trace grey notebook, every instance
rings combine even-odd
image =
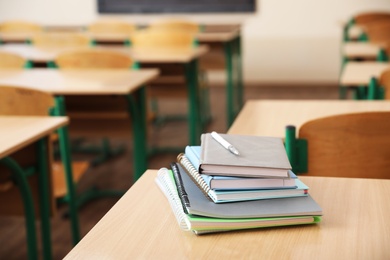
[[[241,177],[289,177],[288,171],[292,169],[287,156],[283,142],[281,138],[272,137],[240,135],[220,134],[223,138],[235,147],[239,151],[240,155],[235,155],[225,148],[212,137],[210,133],[206,133],[201,135],[200,173],[208,175],[238,176]]]
[[[208,199],[197,186],[182,167],[178,164],[181,175],[184,188],[188,196],[190,206],[185,207],[190,214],[208,217],[223,218],[256,218],[271,217],[294,216],[317,216],[322,215],[322,210],[320,207],[310,196],[303,197],[275,199],[236,202],[220,204],[216,204]]]

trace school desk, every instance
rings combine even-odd
[[[383,46],[384,45],[374,43],[366,42],[345,42],[344,44],[343,42],[342,52],[344,57],[349,60],[356,59],[370,60],[374,60],[377,59],[379,52]]]
[[[387,199],[390,195],[390,180],[316,177],[301,177],[302,181],[310,187],[310,194],[323,209],[323,217],[320,223],[312,225],[271,228],[197,236],[194,234],[180,229],[169,203],[154,181],[157,170],[148,170],[69,253],[65,259],[166,259],[385,259],[390,257],[388,246],[390,242],[390,227],[386,216],[390,215],[390,206]]]
[[[47,137],[57,129],[68,123],[68,118],[64,117],[50,117],[18,116],[0,116],[0,162],[13,173],[14,176],[25,176],[25,172],[21,169],[21,165],[13,158],[13,154],[32,144],[37,143],[37,151],[38,186],[32,191],[32,187],[28,187],[23,196],[24,206],[26,217],[26,232],[29,258],[35,259],[38,255],[35,226],[35,210],[34,202],[35,198],[32,194],[38,194],[39,200],[39,211],[41,222],[41,236],[44,259],[51,259],[50,219],[50,212],[54,204],[54,197],[50,196],[51,192],[50,172],[51,155],[49,155],[50,149],[48,149]],[[2,199],[2,212],[8,211],[15,212],[15,206],[21,203],[16,199],[5,203]]]
[[[127,112],[132,121],[133,139],[133,148],[134,178],[136,179],[147,169],[146,118],[146,101],[144,84],[145,85],[158,76],[159,72],[155,69],[125,70],[62,70],[40,69],[34,69],[30,70],[4,70],[0,72],[0,85],[20,86],[37,89],[51,93],[54,95],[75,96],[73,95],[83,96],[87,99],[90,96],[114,96],[123,97],[128,105],[123,112]],[[94,132],[94,127],[88,130]]]
[[[340,81],[340,85],[345,86],[358,86],[363,85],[367,86],[373,77],[378,78],[383,71],[390,68],[390,63],[386,62],[348,62],[343,69],[341,74]]]
[[[283,138],[285,135],[285,127],[288,125],[295,125],[298,131],[300,126],[308,121],[319,118],[341,114],[358,112],[381,111],[390,111],[390,101],[365,101],[343,100],[255,100],[248,100],[231,127],[227,133],[232,134],[257,135],[280,137]]]

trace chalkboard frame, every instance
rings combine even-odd
[[[256,12],[257,8],[256,0],[142,0],[144,1],[136,0],[97,0],[98,13],[103,14],[160,14],[175,13],[180,14],[184,13],[199,14],[205,13],[209,14],[214,13],[233,13],[237,14],[246,13],[252,14]],[[154,5],[150,5],[152,1]]]

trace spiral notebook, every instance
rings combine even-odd
[[[227,204],[216,204],[206,199],[198,188],[186,174],[182,175],[183,184],[189,199],[189,205],[183,205],[177,191],[172,171],[162,167],[158,172],[155,181],[167,199],[177,220],[180,227],[184,230],[190,230],[198,234],[238,230],[243,229],[250,229],[268,227],[307,224],[312,224],[320,222],[322,213],[321,209],[315,201],[311,197],[289,198],[277,200],[263,200],[238,202]]]
[[[210,188],[210,187],[185,154],[179,154],[178,161],[183,168],[185,172],[193,181],[205,195],[209,198],[215,203],[227,203],[231,202],[251,200],[272,199],[279,199],[283,198],[292,197],[307,196],[309,188],[303,182],[298,179],[295,180],[296,187],[289,189],[282,188],[276,189],[256,189],[234,190],[214,190]]]

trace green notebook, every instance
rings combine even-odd
[[[184,188],[188,196],[189,202],[189,206],[183,206],[177,190],[172,171],[165,168],[160,169],[156,178],[156,182],[168,200],[179,224],[182,229],[186,230],[190,230],[197,234],[229,231],[245,229],[250,229],[277,226],[297,225],[318,223],[321,219],[322,211],[318,205],[310,196],[294,198],[263,200],[236,202],[224,204],[216,204],[209,200],[204,195],[179,165]]]

